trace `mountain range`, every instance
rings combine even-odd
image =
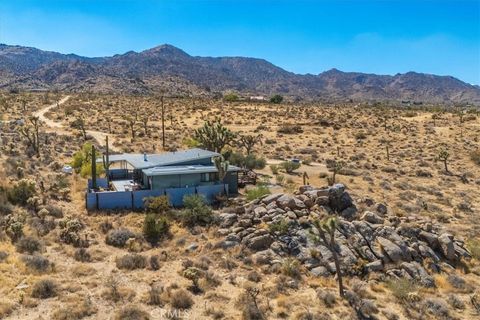
[[[268,96],[278,94],[294,99],[319,100],[389,101],[413,101],[417,102],[451,104],[466,103],[480,105],[480,87],[468,84],[450,76],[442,76],[412,72],[393,75],[381,75],[352,72],[344,72],[334,69],[317,74],[296,74],[282,69],[263,59],[240,57],[204,57],[192,56],[172,45],[162,45],[140,52],[131,51],[109,57],[90,58],[72,54],[62,54],[29,47],[0,44],[0,89],[9,90],[57,90],[69,92],[90,92],[136,94],[148,94],[162,92],[179,95],[200,95],[207,96],[218,95],[231,91],[246,95],[261,95]]]

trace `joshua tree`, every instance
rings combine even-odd
[[[336,183],[336,176],[340,171],[346,164],[344,161],[337,161],[335,160],[333,164],[333,168],[331,183],[332,185]]]
[[[214,121],[207,120],[202,127],[194,131],[194,137],[205,149],[219,153],[222,151],[225,146],[229,145],[233,142],[237,135],[221,124],[220,119],[217,117]]]
[[[162,128],[162,146],[165,151],[166,144],[165,139],[165,117],[164,100],[164,96],[162,95],[160,99],[161,103],[161,110]]]
[[[447,162],[450,156],[450,155],[447,149],[441,149],[437,157],[437,161],[440,161],[444,163],[445,170],[448,174],[449,173],[448,166],[447,167]]]
[[[130,127],[131,135],[131,140],[133,141],[135,138],[135,126],[137,121],[134,117],[127,115],[128,116],[124,116],[124,118],[127,122],[128,126]]]
[[[218,156],[213,158],[214,163],[216,168],[217,168],[219,177],[219,180],[223,182],[224,179],[228,171],[229,163],[229,161],[226,161],[223,156]]]
[[[85,142],[87,139],[85,124],[85,121],[83,117],[82,116],[78,116],[75,121],[72,122],[71,126],[74,128],[79,129],[82,133],[82,135]]]
[[[253,135],[240,135],[238,142],[239,146],[245,148],[247,156],[248,155],[250,155],[253,149],[257,143],[262,144],[262,135],[260,134],[255,136]]]
[[[39,133],[39,129],[41,125],[41,120],[40,122],[39,117],[31,116],[19,130],[19,133],[27,139],[27,144],[32,147],[38,156],[40,155],[40,146]]]
[[[337,221],[335,217],[330,217],[325,220],[321,221],[315,220],[313,224],[318,232],[318,235],[314,234],[313,238],[316,243],[320,243],[327,247],[331,252],[334,260],[337,276],[339,288],[339,293],[342,298],[344,297],[344,292],[343,281],[341,272],[340,263],[337,253],[336,249],[337,245],[335,239],[335,231],[337,227]]]
[[[148,129],[148,120],[149,122],[148,114],[147,116],[146,114],[142,116],[141,121],[143,125],[144,131],[145,136],[149,136]]]
[[[308,185],[308,181],[309,177],[306,171],[305,170],[302,176],[303,180],[303,185]]]

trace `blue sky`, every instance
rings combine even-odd
[[[159,1],[43,0],[0,0],[0,42],[38,47],[42,49],[91,56],[107,56],[132,50],[139,51],[165,43],[175,45],[192,55],[209,56],[246,56],[263,58],[289,71],[316,74],[332,68],[343,70],[385,74],[414,71],[454,76],[469,83],[480,84],[480,0],[470,1],[425,0],[341,1],[234,1],[193,1]]]

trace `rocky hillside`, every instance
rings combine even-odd
[[[53,89],[78,92],[83,91],[149,94],[161,90],[179,94],[206,95],[233,90],[246,95],[253,94],[273,95],[277,93],[294,98],[324,100],[339,100],[352,99],[357,101],[372,100],[404,100],[437,103],[471,103],[480,105],[480,87],[467,84],[450,76],[438,76],[411,72],[392,76],[348,72],[344,72],[334,69],[315,75],[299,75],[284,70],[262,59],[238,57],[194,57],[171,45],[164,45],[140,52],[131,51],[124,54],[100,58],[87,58],[71,54],[67,55],[19,46],[0,45],[0,89]]]

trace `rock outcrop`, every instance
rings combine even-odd
[[[304,185],[296,195],[280,194],[272,194],[246,204],[234,213],[224,213],[220,215],[220,225],[219,234],[226,237],[220,247],[243,245],[254,252],[253,262],[264,265],[273,265],[288,257],[296,257],[314,276],[326,276],[336,272],[332,252],[320,241],[315,241],[317,232],[313,224],[314,219],[320,220],[332,215],[337,215],[337,228],[335,232],[336,250],[341,261],[342,272],[352,275],[380,272],[392,277],[402,277],[415,279],[426,286],[434,286],[434,280],[423,266],[429,264],[429,270],[440,271],[450,269],[462,259],[469,259],[470,256],[463,243],[426,218],[420,216],[398,217],[390,214],[387,205],[370,201],[363,202],[362,213],[357,209],[352,198],[340,183],[331,187],[319,189]]]

